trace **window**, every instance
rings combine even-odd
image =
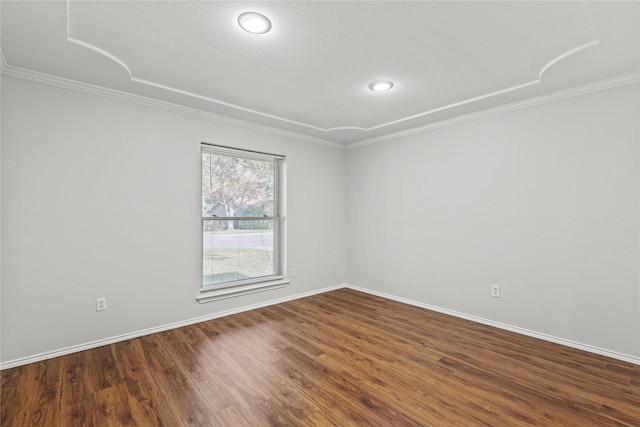
[[[267,288],[286,285],[282,272],[282,255],[281,174],[283,156],[240,150],[203,143],[201,151],[202,169],[202,228],[203,240],[202,263],[203,267],[202,290],[206,295],[198,298],[199,302],[253,292]]]

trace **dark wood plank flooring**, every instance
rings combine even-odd
[[[11,369],[2,371],[1,426],[348,426],[640,426],[640,366],[606,358],[350,290],[343,289]]]

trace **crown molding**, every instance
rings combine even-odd
[[[291,131],[280,129],[243,120],[228,117],[198,109],[139,95],[129,93],[47,74],[8,65],[2,54],[2,62],[0,73],[5,76],[78,92],[101,97],[149,107],[233,126],[273,135],[291,138],[301,141],[343,150],[347,147],[343,144]]]
[[[240,111],[260,116],[298,126],[309,128],[316,131],[326,132],[327,130],[307,123],[301,122],[270,114],[231,103],[197,93],[186,91],[181,89],[156,82],[140,78],[134,76],[129,66],[122,60],[113,54],[99,47],[79,39],[67,36],[67,40],[71,43],[84,47],[104,56],[118,64],[129,76],[129,80],[136,83],[160,89],[166,91],[230,108]]]
[[[387,141],[480,118],[537,105],[533,100],[542,99],[541,103],[552,102],[556,99],[544,100],[548,95],[486,110],[475,112],[412,128],[375,137],[367,138],[371,131],[381,131],[386,127],[425,117],[431,114],[458,107],[541,83],[543,74],[555,64],[576,53],[598,44],[599,40],[593,17],[591,17],[595,38],[571,49],[555,57],[541,68],[536,78],[530,81],[442,106],[392,121],[383,123],[370,127],[345,126],[324,128],[251,109],[199,94],[136,77],[129,65],[114,54],[100,47],[72,36],[70,17],[71,1],[66,0],[66,37],[67,41],[95,52],[117,63],[128,75],[130,81],[169,92],[274,120],[298,127],[298,131],[285,130],[272,123],[265,125],[256,123],[249,120],[238,119],[179,104],[68,79],[8,65],[2,54],[1,74],[25,80],[150,107],[274,135],[281,136],[338,149],[349,149]],[[329,132],[352,131],[359,132],[357,142],[341,142],[338,134],[333,139]],[[316,137],[299,130],[305,128]]]
[[[15,78],[110,99],[131,103],[238,127],[278,136],[283,136],[301,141],[325,146],[336,149],[347,150],[390,141],[413,135],[429,132],[438,129],[541,105],[613,88],[640,82],[640,73],[631,73],[520,101],[416,127],[402,131],[367,139],[349,144],[338,143],[290,131],[280,129],[232,118],[209,112],[168,102],[94,85],[8,65],[1,49],[0,56],[1,63],[0,74]]]
[[[307,128],[313,131],[326,133],[340,131],[350,131],[369,132],[415,119],[506,93],[518,90],[541,83],[543,74],[554,65],[568,57],[588,48],[599,44],[599,38],[590,6],[588,5],[592,28],[595,34],[595,38],[566,51],[555,57],[542,66],[534,79],[515,85],[458,101],[391,121],[368,127],[354,126],[343,126],[324,128],[308,123],[294,120],[245,107],[201,94],[187,91],[136,76],[130,66],[123,60],[114,54],[101,47],[76,37],[72,36],[70,11],[71,7],[71,1],[67,0],[66,23],[66,35],[67,41],[95,52],[117,63],[129,76],[130,81],[197,99],[222,106],[294,125]]]
[[[227,107],[237,110],[298,126],[304,127],[323,133],[348,130],[355,131],[368,132],[404,122],[475,102],[488,98],[518,90],[541,83],[543,74],[553,65],[572,55],[585,49],[599,44],[599,39],[595,39],[575,47],[561,54],[545,64],[538,73],[537,78],[526,82],[455,102],[395,120],[369,127],[353,126],[343,126],[324,128],[307,123],[293,120],[244,107],[217,99],[148,80],[134,76],[130,66],[115,55],[95,45],[70,36],[69,18],[67,15],[67,41],[91,50],[117,63],[129,75],[129,79],[133,82],[156,88]]]
[[[460,101],[448,104],[429,110],[388,122],[367,128],[345,126],[326,129],[326,131],[347,130],[351,130],[372,131],[418,118],[423,117],[442,111],[461,106],[482,100],[522,89],[542,83],[542,76],[550,67],[568,57],[585,49],[599,44],[599,39],[594,39],[567,51],[556,57],[544,65],[539,72],[537,78],[533,80],[473,97],[464,99]]]
[[[438,129],[507,113],[567,99],[609,89],[640,82],[640,73],[635,72],[587,84],[564,90],[562,90],[516,102],[455,117],[402,131],[367,139],[354,143],[348,144],[346,148],[348,150],[370,145],[386,142],[417,134],[426,133]]]

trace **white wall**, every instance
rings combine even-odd
[[[639,85],[626,86],[361,148],[344,151],[2,76],[1,218],[1,361],[5,363],[120,335],[305,293],[348,282],[360,287],[640,358]],[[195,303],[200,281],[200,175],[199,144],[204,141],[288,155],[288,264],[297,268],[298,276],[290,287],[206,304]],[[95,313],[95,297],[108,297],[108,311]],[[502,285],[502,299],[489,297],[489,283]]]
[[[639,93],[637,84],[586,95],[353,150],[348,153],[349,236],[349,283],[387,294],[626,355],[640,357],[639,175]],[[497,300],[489,296],[489,284],[500,284],[503,296]]]
[[[33,83],[2,76],[2,238],[1,361],[6,362],[176,322],[338,285],[345,282],[346,250],[346,156],[345,151],[193,118],[170,112]],[[289,267],[297,267],[297,276],[289,287],[200,305],[195,301],[201,280],[200,183],[200,145],[202,141],[287,155],[287,247]],[[108,297],[108,311],[96,313],[95,298]],[[339,270],[332,270],[333,261],[338,261]]]

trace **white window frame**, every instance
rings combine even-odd
[[[203,142],[201,146],[201,162],[203,153],[257,160],[274,162],[274,210],[272,216],[259,218],[266,220],[272,220],[274,225],[273,231],[274,235],[274,274],[250,279],[225,282],[213,285],[205,285],[201,279],[200,295],[196,298],[198,302],[202,303],[284,287],[290,284],[284,274],[284,228],[283,205],[283,173],[285,156],[207,143]],[[247,217],[203,216],[201,207],[201,236],[204,232],[204,221],[211,220],[255,220],[257,217]],[[203,270],[204,258],[204,249],[201,244],[201,271]]]

